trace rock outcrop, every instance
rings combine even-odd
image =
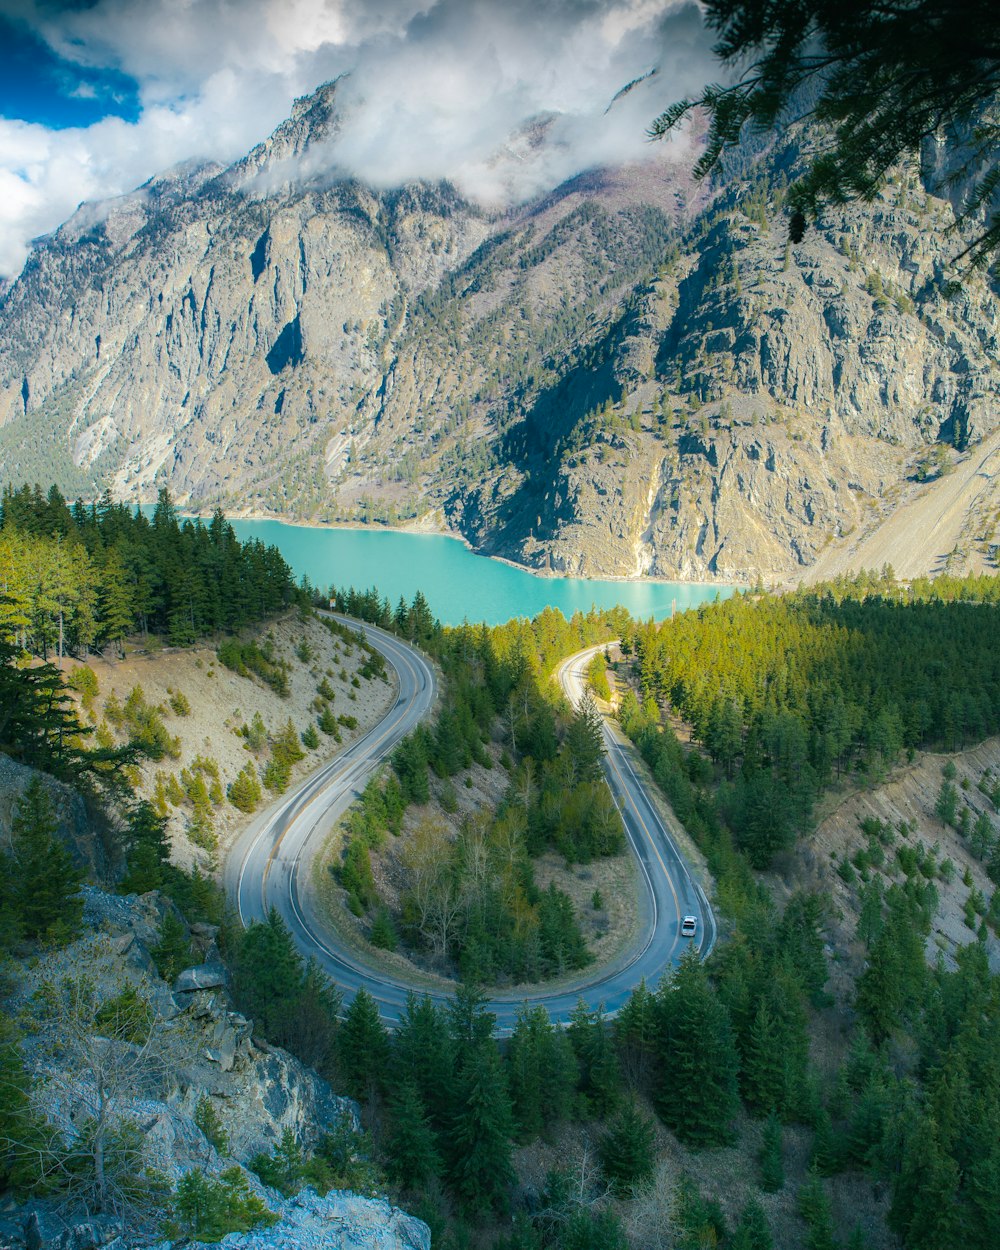
[[[253,1023],[232,1009],[211,926],[198,926],[190,935],[203,961],[182,971],[170,986],[158,974],[151,953],[158,940],[163,917],[174,906],[157,895],[118,897],[90,887],[85,888],[85,933],[75,943],[22,965],[6,1007],[29,1023],[20,1045],[36,1109],[69,1145],[88,1132],[99,1105],[117,1126],[130,1126],[142,1153],[133,1170],[149,1169],[171,1187],[193,1167],[213,1176],[247,1164],[256,1153],[270,1154],[287,1132],[307,1151],[326,1133],[358,1128],[356,1104],[335,1095],[327,1083],[291,1055],[254,1037]],[[350,1247],[360,1250],[430,1250],[427,1226],[381,1201],[338,1190],[322,1196],[308,1190],[286,1200],[247,1171],[247,1182],[279,1220],[271,1227],[225,1239],[224,1245],[255,1249]],[[116,1217],[73,1214],[72,1203],[53,1207],[37,1201],[0,1219],[0,1245],[15,1250],[122,1250],[137,1243],[134,1224]],[[132,991],[143,1004],[142,1030],[115,1038],[99,1027],[99,1015],[124,994]],[[211,1141],[201,1126],[210,1107],[215,1127]],[[147,1221],[144,1245],[157,1221]]]
[[[423,1222],[393,1207],[386,1200],[365,1198],[352,1193],[335,1191],[323,1198],[307,1188],[295,1197],[276,1204],[274,1208],[280,1219],[272,1228],[244,1234],[229,1234],[220,1244],[228,1250],[431,1250],[430,1230]]]

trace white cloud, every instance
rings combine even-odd
[[[243,154],[287,115],[292,99],[349,70],[340,93],[348,112],[344,132],[328,154],[336,167],[384,186],[420,177],[451,177],[467,194],[495,202],[525,199],[592,165],[649,156],[645,128],[665,103],[700,86],[710,59],[698,12],[684,0],[276,0],[105,0],[57,16],[33,0],[17,0],[18,10],[62,56],[87,65],[117,68],[138,81],[142,111],[134,125],[111,117],[85,129],[57,131],[0,119],[0,273],[18,270],[31,237],[55,228],[82,201],[121,194],[163,169],[191,157],[230,161]],[[659,72],[607,109],[617,90],[655,66]],[[545,143],[532,144],[524,128],[540,117],[547,120]]]

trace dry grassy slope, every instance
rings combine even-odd
[[[245,637],[272,635],[277,653],[290,663],[289,696],[283,699],[256,679],[238,676],[218,662],[213,645],[205,644],[187,649],[144,650],[130,647],[124,660],[91,658],[90,665],[97,674],[100,690],[94,709],[97,724],[103,721],[105,702],[113,692],[122,704],[134,686],[141,685],[148,703],[162,706],[168,731],[180,739],[180,758],[145,763],[141,768],[140,793],[151,798],[157,771],[178,775],[199,755],[216,760],[224,790],[251,757],[238,728],[259,712],[268,730],[277,733],[290,718],[300,733],[316,716],[311,707],[318,683],[325,677],[335,692],[333,712],[358,718],[356,731],[341,727],[342,744],[321,733],[318,749],[307,752],[293,773],[293,781],[320,765],[376,723],[391,707],[397,684],[390,670],[389,681],[359,678],[359,688],[350,684],[366,653],[333,637],[318,619],[301,620],[295,612],[269,624],[247,631]],[[169,826],[176,862],[186,865],[206,861],[205,853],[194,846],[183,832],[189,811],[181,807],[171,809]],[[221,852],[230,844],[249,818],[225,801],[214,811]],[[169,707],[170,691],[182,691],[191,707],[189,716],[176,716]],[[306,639],[314,655],[305,663],[294,651]],[[268,758],[266,749],[254,757],[260,765]],[[265,790],[265,804],[274,798]]]
[[[913,830],[904,841],[911,846],[939,847],[938,862],[950,858],[957,870],[951,883],[936,879],[940,901],[928,947],[928,958],[933,961],[940,950],[947,960],[957,947],[974,939],[975,935],[965,924],[963,907],[972,889],[977,889],[988,903],[995,889],[981,862],[971,853],[967,841],[935,815],[935,806],[942,781],[942,769],[949,760],[955,763],[960,812],[963,801],[972,809],[972,820],[983,811],[1000,830],[1000,818],[989,798],[975,787],[987,770],[1000,775],[1000,738],[992,738],[972,749],[952,755],[919,753],[913,763],[897,768],[882,785],[850,793],[834,802],[813,836],[799,868],[801,876],[830,891],[835,902],[835,919],[832,931],[835,949],[835,988],[845,989],[847,974],[855,975],[862,965],[863,951],[855,936],[859,906],[857,883],[848,886],[835,871],[837,861],[867,844],[859,825],[869,816],[897,827],[902,820]],[[894,849],[887,849],[883,872],[888,880],[905,880],[894,859]],[[986,942],[992,968],[1000,971],[1000,940],[991,932]],[[967,869],[973,885],[962,882]]]

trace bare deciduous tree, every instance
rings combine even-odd
[[[42,984],[31,1005],[43,1064],[31,1098],[49,1127],[34,1147],[33,1172],[43,1187],[92,1212],[110,1212],[132,1220],[163,1202],[166,1180],[154,1176],[147,1165],[143,1136],[134,1112],[134,1102],[152,1087],[160,1067],[154,1014],[141,988],[122,981],[113,995],[101,994],[93,977],[84,974]]]

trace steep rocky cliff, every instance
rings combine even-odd
[[[55,234],[39,242],[18,280],[0,294],[0,474],[6,480],[56,477],[65,490],[148,497],[164,483],[184,502],[313,519],[403,521],[456,528],[481,550],[554,571],[755,581],[792,577],[869,531],[992,433],[997,425],[997,286],[982,276],[958,276],[947,262],[961,249],[950,205],[927,195],[915,170],[901,169],[876,204],[831,214],[801,245],[788,247],[781,201],[801,137],[733,165],[721,187],[697,188],[667,153],[641,167],[591,172],[516,213],[487,214],[441,183],[378,192],[336,174],[336,84],[299,103],[289,121],[236,166],[175,169],[121,200],[82,209]],[[948,552],[918,537],[913,559],[920,566],[988,563],[999,500],[991,475],[949,530]]]
[[[62,1179],[59,1201],[37,1201],[17,1209],[9,1203],[0,1219],[0,1245],[15,1250],[87,1250],[106,1245],[116,1250],[153,1241],[171,1202],[159,1188],[171,1188],[192,1168],[214,1177],[247,1164],[256,1153],[273,1151],[286,1131],[307,1151],[323,1134],[357,1126],[357,1108],[291,1055],[256,1038],[253,1023],[233,1010],[210,926],[196,926],[191,933],[200,963],[183,971],[169,984],[160,977],[152,957],[169,904],[154,894],[124,898],[85,889],[85,933],[70,946],[14,966],[4,1008],[19,1017],[23,1032],[19,1049],[32,1082],[31,1100],[37,1112],[59,1135],[48,1170]],[[338,1245],[363,1250],[430,1250],[428,1227],[383,1201],[340,1190],[321,1197],[308,1189],[288,1200],[245,1171],[246,1184],[278,1218],[271,1227],[227,1237],[223,1244],[255,1250]],[[87,1216],[85,1196],[56,1169],[56,1151],[89,1150],[96,1123],[108,1124],[108,1147],[104,1163],[110,1186],[117,1169],[128,1168],[134,1181],[148,1168],[157,1179],[152,1197],[115,1201],[115,1214]],[[125,992],[133,993],[142,1006],[142,1035],[109,1026],[109,1007]],[[210,1109],[213,1128],[206,1130],[206,1107]]]

